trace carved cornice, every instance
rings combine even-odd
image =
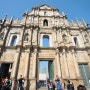
[[[69,49],[67,50],[72,49],[79,51],[85,51],[90,49],[90,47],[81,47],[83,48],[72,46],[69,47],[65,46],[60,46],[56,48],[61,49]]]
[[[55,50],[55,48],[53,47],[37,47],[41,50]]]
[[[40,27],[38,25],[32,24],[33,25],[26,24],[26,28],[37,29],[38,31]]]
[[[0,63],[13,63],[15,61],[10,61],[0,60]]]

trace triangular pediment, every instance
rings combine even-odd
[[[42,5],[34,8],[44,9],[48,9],[50,10],[53,9],[57,9],[55,8],[54,8],[46,4]]]
[[[53,8],[47,5],[43,5],[39,8],[42,9],[51,9]]]

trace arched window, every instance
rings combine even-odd
[[[48,35],[44,35],[43,38],[43,47],[49,47],[49,36]]]
[[[24,41],[28,41],[29,39],[29,34],[27,32],[24,36]]]
[[[45,19],[43,22],[43,26],[48,26],[48,20]]]
[[[10,46],[16,46],[17,38],[17,36],[15,34],[12,38]]]
[[[77,47],[78,45],[78,41],[77,37],[74,37],[74,43]]]
[[[62,38],[65,43],[67,41],[65,33],[63,36],[62,34]]]

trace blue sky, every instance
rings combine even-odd
[[[7,15],[7,19],[8,19],[12,16],[14,16],[14,20],[15,19],[17,18],[22,19],[23,15],[23,14],[27,9],[30,13],[32,9],[32,7],[33,7],[45,4],[49,4],[48,5],[56,8],[59,9],[59,13],[62,13],[63,10],[67,16],[69,21],[74,20],[72,21],[76,22],[76,18],[78,18],[78,20],[82,22],[82,18],[84,18],[87,23],[90,24],[90,0],[0,0],[0,19],[2,19],[6,13]]]

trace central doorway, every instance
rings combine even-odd
[[[39,63],[39,85],[40,89],[42,87],[47,87],[47,85],[49,81],[53,81],[54,77],[54,69],[53,60],[40,60]]]

